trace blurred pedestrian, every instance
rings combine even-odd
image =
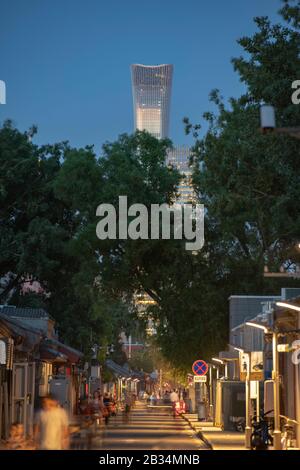
[[[109,422],[109,420],[111,412],[111,401],[110,397],[108,393],[105,393],[103,398],[104,416],[106,426]]]
[[[116,416],[116,401],[112,394],[111,393],[109,397],[110,399],[110,412],[111,416]]]
[[[179,396],[176,390],[175,389],[171,392],[170,397],[171,403],[174,403],[175,401],[175,403],[179,401]]]
[[[68,416],[65,410],[59,406],[58,402],[50,395],[43,398],[42,407],[41,411],[37,415],[34,434],[38,449],[43,450],[60,450],[67,449],[69,446]]]
[[[99,395],[97,391],[95,391],[90,401],[90,406],[93,414],[94,413],[99,413],[100,409]]]
[[[172,410],[174,418],[176,415],[176,405],[179,401],[179,396],[176,390],[175,389],[171,392],[170,396],[170,400],[172,405]]]

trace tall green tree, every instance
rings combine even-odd
[[[244,51],[241,57],[233,60],[233,66],[246,86],[245,95],[231,99],[226,106],[218,91],[212,91],[211,98],[218,111],[203,114],[210,127],[203,137],[199,125],[194,126],[185,120],[187,130],[194,133],[195,141],[192,158],[193,180],[199,201],[206,205],[205,247],[195,255],[185,250],[184,240],[98,240],[96,236],[96,207],[102,203],[110,203],[117,207],[120,194],[128,197],[128,204],[141,203],[150,209],[151,204],[171,203],[175,198],[180,176],[177,171],[165,165],[166,153],[171,144],[167,139],[159,141],[145,132],[120,136],[117,141],[105,145],[99,158],[91,147],[73,149],[67,143],[38,147],[32,144],[27,134],[20,133],[8,123],[0,130],[0,161],[4,170],[0,176],[0,236],[0,275],[11,274],[9,285],[1,292],[4,300],[13,287],[21,289],[26,276],[38,280],[49,294],[42,299],[58,322],[63,336],[71,343],[88,351],[95,342],[103,346],[116,341],[121,330],[131,331],[136,328],[133,298],[136,292],[146,292],[156,302],[146,310],[146,315],[154,321],[157,329],[156,342],[165,358],[174,366],[186,372],[196,357],[208,358],[226,346],[228,335],[228,298],[229,294],[277,292],[281,283],[264,280],[263,269],[266,264],[274,271],[300,259],[294,245],[299,239],[299,142],[289,136],[275,133],[261,134],[259,127],[259,107],[262,100],[276,106],[278,126],[295,126],[300,124],[300,107],[291,103],[292,82],[300,77],[299,50],[299,2],[284,1],[280,12],[287,25],[272,25],[267,18],[256,18],[257,32],[252,36],[238,40]]]
[[[30,139],[34,136],[35,128],[29,133],[22,133],[13,127],[11,121],[6,121],[0,131],[0,163],[1,167],[0,184],[0,272],[1,285],[0,292],[1,303],[11,303],[18,306],[41,307],[48,309],[57,322],[61,338],[91,354],[91,345],[96,342],[101,343],[104,351],[106,344],[116,340],[121,329],[127,330],[130,320],[128,307],[119,299],[101,296],[94,280],[98,274],[97,258],[94,251],[88,259],[78,256],[76,240],[83,230],[89,230],[89,223],[95,219],[95,209],[101,189],[101,169],[91,147],[83,149],[71,149],[67,143],[37,147]],[[41,287],[40,292],[23,293],[24,281],[37,281]]]
[[[181,279],[175,284],[173,275],[171,286],[166,292],[165,302],[155,307],[162,310],[156,314],[161,321],[158,328],[159,338],[165,353],[179,364],[186,367],[196,353],[206,359],[226,346],[228,335],[228,296],[232,294],[249,294],[278,293],[283,281],[270,281],[263,277],[264,265],[277,272],[283,265],[287,268],[300,260],[298,248],[300,229],[299,193],[300,189],[299,154],[300,150],[299,141],[287,135],[274,133],[263,135],[260,130],[259,108],[262,101],[275,105],[278,127],[300,126],[300,107],[292,104],[292,82],[300,77],[299,2],[286,2],[281,10],[282,15],[289,25],[272,25],[268,18],[254,18],[258,31],[251,37],[243,37],[237,42],[244,48],[244,53],[239,59],[233,59],[233,66],[246,86],[246,93],[239,98],[232,98],[226,106],[217,89],[211,93],[211,100],[218,110],[214,113],[206,112],[203,117],[208,123],[208,131],[202,136],[200,124],[192,125],[188,119],[184,120],[187,132],[193,133],[195,140],[191,161],[194,185],[200,202],[204,202],[206,209],[205,247],[190,265],[186,257],[177,256]],[[285,285],[300,285],[297,280],[285,280]],[[185,260],[188,266],[185,272]]]
[[[34,280],[38,280],[42,283],[44,279],[53,279],[55,270],[59,268],[59,259],[63,251],[63,244],[67,234],[67,221],[63,215],[65,209],[61,202],[55,199],[51,185],[60,168],[59,161],[64,144],[39,148],[33,144],[28,137],[27,133],[21,133],[12,126],[11,121],[6,121],[0,131],[0,164],[1,168],[0,181],[0,274],[4,288],[0,293],[0,297],[2,301],[6,300],[13,287],[18,288],[28,277]]]
[[[277,127],[300,126],[300,108],[291,102],[292,82],[300,76],[299,2],[285,2],[280,14],[292,26],[274,25],[265,17],[254,19],[258,31],[251,37],[243,37],[238,42],[244,50],[244,54],[231,62],[247,88],[244,95],[239,98],[232,98],[226,107],[217,89],[211,93],[211,99],[217,108],[217,112],[203,114],[209,125],[209,131],[201,138],[198,125],[196,129],[185,119],[187,132],[196,131],[196,140],[194,148],[194,183],[200,198],[207,207],[209,222],[219,235],[218,247],[228,246],[221,264],[223,272],[231,277],[233,292],[265,292],[280,285],[264,281],[263,276],[264,265],[268,265],[269,269],[275,270],[298,261],[297,243],[300,231],[299,193],[300,189],[299,156],[300,150],[299,141],[285,134],[272,133],[262,134],[260,130],[259,108],[262,102],[273,104],[276,110]]]

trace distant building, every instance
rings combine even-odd
[[[150,66],[138,64],[131,65],[133,100],[134,122],[134,130],[145,130],[158,139],[168,138],[169,134],[169,126],[172,84],[173,70],[173,65],[169,64]],[[180,171],[182,178],[177,189],[179,196],[176,202],[182,204],[195,201],[195,194],[191,182],[192,172],[189,166],[190,150],[188,146],[179,146],[169,150],[166,160],[166,165],[172,165]],[[146,293],[135,294],[135,303],[140,317],[147,316],[148,320],[146,331],[148,336],[152,336],[156,334],[156,327],[155,323],[147,311],[148,307],[157,303]]]
[[[147,319],[147,326],[145,331],[147,335],[148,336],[152,336],[156,335],[157,331],[156,329],[156,325],[153,319],[150,315],[148,311],[147,312],[148,307],[156,305],[156,303],[150,296],[150,295],[145,292],[141,292],[143,293],[136,294],[134,298],[135,304],[137,309],[137,313],[138,317],[142,319],[146,317]]]
[[[279,388],[280,400],[280,414],[300,424],[300,366],[294,355],[299,358],[297,344],[299,340],[300,318],[299,312],[284,306],[276,306],[276,302],[285,300],[289,304],[300,307],[300,288],[293,287],[281,288],[281,295],[275,296],[234,295],[229,297],[230,311],[230,345],[239,347],[247,352],[263,351],[264,357],[264,379],[270,381],[272,377],[274,355],[272,351],[272,344],[261,329],[249,327],[246,322],[251,321],[269,327],[271,331],[280,332],[279,343],[281,347],[288,347],[285,351],[280,350],[278,363],[280,382]],[[263,408],[267,411],[274,408],[273,395],[273,387],[271,382],[265,382],[264,393],[262,397]],[[300,425],[295,426],[296,433],[297,447],[300,447]]]
[[[169,64],[153,66],[149,66],[138,64],[131,65],[132,81],[133,100],[134,116],[134,126],[135,130],[146,130],[156,138],[161,139],[168,137],[170,108],[172,82],[173,66]]]
[[[134,120],[134,130],[145,130],[158,139],[167,138],[169,134],[170,107],[173,70],[173,66],[169,64],[153,66],[149,66],[137,64],[131,65],[132,79],[133,102]],[[179,170],[182,175],[182,179],[178,188],[179,197],[177,202],[184,204],[195,200],[195,194],[191,185],[192,172],[189,166],[190,148],[186,146],[177,146],[169,151],[166,160],[166,164],[171,164]]]
[[[79,351],[59,341],[55,331],[55,321],[47,311],[41,308],[28,308],[0,305],[0,417],[0,438],[7,439],[11,422],[16,421],[23,425],[26,434],[32,434],[35,410],[40,406],[40,398],[51,392],[63,407],[71,414],[76,411],[79,398],[79,394],[85,385],[79,367],[83,354]]]
[[[191,149],[187,146],[177,146],[167,152],[166,164],[174,166],[181,174],[182,178],[179,185],[177,189],[179,196],[176,202],[181,204],[192,203],[196,201],[196,195],[192,185],[192,170],[189,164],[191,153]]]
[[[230,333],[229,342],[231,345],[244,348],[247,350],[259,350],[262,346],[262,333],[260,330],[249,328],[245,329],[245,323],[260,314],[264,314],[264,312],[268,310],[268,304],[281,300],[281,296],[241,295],[231,295],[229,298],[229,329]]]

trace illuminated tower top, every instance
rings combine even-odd
[[[157,138],[160,139],[168,137],[171,91],[172,85],[173,65],[168,64],[153,66],[149,66],[138,64],[131,65],[134,113],[134,122],[135,130],[145,130]]]

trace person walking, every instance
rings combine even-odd
[[[129,415],[131,408],[132,402],[131,397],[129,393],[130,392],[126,392],[125,394],[124,401],[124,409],[123,418],[123,422],[128,423],[129,421]]]
[[[104,414],[105,424],[108,425],[111,412],[111,401],[110,397],[108,393],[105,393],[103,398]]]
[[[69,434],[68,427],[69,423],[67,414],[65,410],[59,406],[58,402],[50,395],[43,398],[42,407],[41,411],[38,413],[35,426],[34,434],[35,440],[37,444],[37,448],[41,450],[61,450],[68,449],[69,445]]]
[[[109,395],[110,403],[110,412],[111,416],[116,416],[116,401],[113,395],[111,394]]]
[[[170,399],[172,407],[173,416],[175,417],[176,415],[176,403],[180,402],[179,401],[179,396],[176,390],[174,388],[170,395]]]

